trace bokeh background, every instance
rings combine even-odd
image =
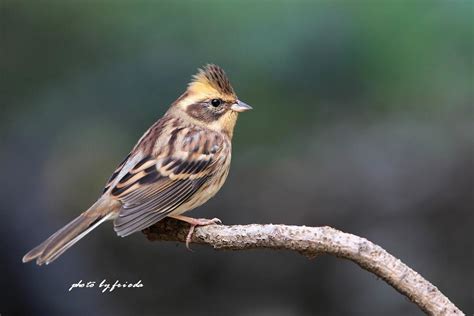
[[[1,1],[1,118],[1,277],[0,314],[5,315],[403,315],[422,315],[418,308],[385,283],[350,262],[325,255],[311,261],[294,253],[265,251],[217,252],[197,245],[191,253],[180,244],[149,242],[139,233],[124,239],[117,238],[108,222],[47,268],[20,262],[22,255],[94,202],[110,174],[142,134],[182,91],[196,69],[209,61],[225,68],[240,98],[255,108],[240,117],[235,135],[232,171],[223,189],[214,199],[191,214],[198,217],[220,217],[226,224],[277,223],[333,227],[365,237],[387,249],[440,288],[449,298],[469,315],[474,311],[473,208],[474,150],[473,81],[474,13],[473,1],[364,1],[356,2],[244,1]],[[121,289],[102,295],[97,288],[67,291],[73,282],[102,280],[144,283],[142,289]]]

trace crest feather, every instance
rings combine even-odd
[[[235,95],[234,91],[227,76],[222,68],[214,64],[208,64],[201,69],[201,67],[197,74],[193,76],[193,79],[189,85],[189,89],[193,90],[193,88],[204,87],[212,88],[221,93],[225,95]]]

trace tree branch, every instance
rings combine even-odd
[[[294,250],[312,259],[320,254],[330,254],[353,261],[361,267],[387,282],[399,292],[407,297],[429,315],[465,315],[456,306],[433,285],[412,269],[380,247],[364,238],[342,232],[330,227],[314,227],[279,225],[236,225],[232,226],[212,225],[196,228],[192,238],[193,243],[210,245],[215,249],[242,250],[261,248],[277,250]],[[159,240],[184,242],[190,227],[187,223],[167,218],[148,228],[143,231],[151,241]]]

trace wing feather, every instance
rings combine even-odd
[[[198,187],[194,188],[189,186],[185,186],[175,193],[176,198],[169,199],[164,203],[165,207],[161,208],[159,212],[137,212],[131,217],[117,217],[115,224],[115,229],[120,236],[126,236],[134,232],[142,230],[148,227],[167,216],[173,210],[184,202],[197,191]],[[153,209],[154,208],[159,206],[152,204],[147,206]]]
[[[115,230],[119,236],[125,236],[148,227],[167,216],[180,206],[192,199],[212,176],[214,172],[215,164],[218,160],[219,151],[214,148],[221,148],[223,139],[219,137],[206,138],[207,131],[200,130],[192,131],[184,129],[181,133],[186,133],[183,137],[175,133],[173,139],[174,144],[169,144],[175,151],[170,155],[154,158],[150,155],[144,155],[142,160],[137,159],[136,165],[128,169],[120,174],[121,179],[113,179],[115,186],[111,189],[110,193],[122,202],[122,207],[114,223]],[[178,146],[178,141],[185,145]]]

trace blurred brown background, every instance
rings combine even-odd
[[[150,243],[140,233],[124,239],[116,237],[110,223],[100,227],[52,265],[44,267],[20,263],[22,255],[94,202],[110,174],[138,139],[182,91],[197,67],[209,62],[220,64],[227,72],[240,98],[255,108],[241,116],[235,134],[233,164],[227,183],[217,197],[190,214],[197,217],[220,217],[225,224],[274,223],[321,226],[326,225],[366,237],[391,252],[436,285],[467,314],[473,314],[473,213],[474,147],[473,100],[474,13],[472,1],[392,1],[332,2],[268,1],[264,2],[220,1],[5,1],[1,1],[1,152],[1,280],[0,311],[1,315],[420,315],[421,311],[392,288],[352,263],[324,255],[312,261],[293,253],[264,251],[218,252],[196,245],[194,253],[175,243]],[[103,295],[96,289],[67,291],[72,282],[82,281],[143,281],[142,289],[120,289]]]

